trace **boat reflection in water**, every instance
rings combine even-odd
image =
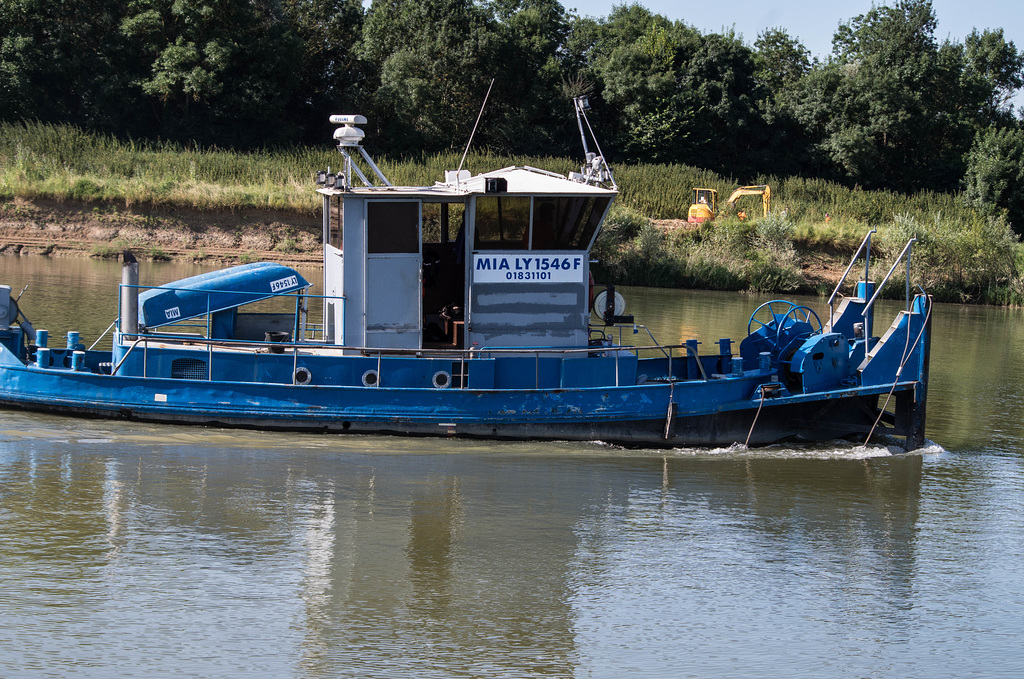
[[[854,448],[766,449],[757,453],[628,451],[585,444],[491,444],[485,449],[471,442],[352,437],[339,438],[119,426],[116,433],[92,422],[74,432],[65,422],[19,415],[19,432],[5,432],[2,468],[5,513],[0,572],[14,587],[5,622],[22,668],[29,672],[49,666],[52,651],[87,677],[125,664],[138,676],[170,666],[187,675],[264,673],[312,676],[600,676],[610,668],[689,668],[698,673],[765,665],[773,625],[786,624],[789,653],[828,657],[828,636],[850,627],[905,627],[912,607],[922,458]]]

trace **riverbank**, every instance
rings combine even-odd
[[[281,210],[248,208],[233,210],[200,210],[162,206],[100,204],[73,200],[33,199],[15,198],[0,203],[0,254],[26,256],[70,256],[115,257],[128,248],[140,259],[234,263],[267,260],[289,263],[308,263],[322,261],[320,217]]]
[[[14,198],[0,203],[0,255],[16,256],[85,257],[115,257],[128,248],[140,259],[234,263],[271,260],[286,263],[313,263],[322,261],[319,218],[284,210],[245,209],[204,211],[160,206],[124,206],[68,200]],[[800,291],[812,292],[835,285],[845,268],[846,258],[824,252],[804,252],[799,255]],[[681,232],[693,231],[694,227],[678,220],[654,220],[650,224],[668,238]]]

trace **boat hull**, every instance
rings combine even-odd
[[[620,387],[547,390],[418,389],[218,383],[199,380],[137,378],[5,366],[0,369],[0,406],[58,414],[150,422],[247,428],[261,430],[466,437],[531,440],[597,440],[624,445],[662,447],[695,446],[725,446],[735,443],[762,445],[793,438],[817,440],[866,435],[875,424],[879,394],[889,389],[852,389],[761,400],[747,398],[728,400],[719,397],[726,390],[747,394],[757,391],[757,380],[723,380],[719,383],[697,382],[658,383]],[[913,409],[915,383],[897,384],[897,398]],[[908,435],[899,425],[887,433]],[[908,421],[906,413],[895,421]]]

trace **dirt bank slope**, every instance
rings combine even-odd
[[[16,198],[0,204],[0,255],[113,256],[129,248],[140,258],[227,262],[269,260],[288,262],[321,262],[321,222],[318,217],[286,212],[258,210],[202,212],[168,207],[103,205],[66,201]]]

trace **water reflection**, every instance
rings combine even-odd
[[[576,595],[595,620],[610,620],[613,608],[632,620],[647,621],[631,631],[616,648],[590,648],[599,663],[629,653],[632,644],[661,634],[667,644],[673,633],[659,624],[664,617],[679,618],[681,612],[672,610],[682,599],[697,607],[686,614],[700,618],[699,642],[715,646],[724,629],[741,630],[753,620],[765,622],[753,609],[767,604],[769,616],[786,616],[797,598],[816,599],[826,618],[851,608],[849,599],[864,593],[856,608],[872,607],[872,619],[888,619],[893,626],[907,622],[901,613],[911,609],[912,578],[916,570],[915,541],[922,459],[910,457],[843,462],[770,460],[665,462],[666,484],[654,485],[655,467],[650,470],[652,484],[634,484],[617,497],[610,497],[576,527],[580,539],[574,566]],[[800,619],[777,620],[797,634]]]
[[[178,442],[159,427],[90,425],[21,437],[8,431],[1,448],[4,541],[0,547],[5,582],[19,582],[7,629],[50,635],[83,673],[111,667],[102,646],[128,658],[138,652],[136,627],[143,627],[148,659],[125,677],[163,667],[183,646],[190,649],[186,670],[207,674],[227,658],[241,670],[321,676],[600,676],[604,667],[645,670],[679,656],[679,635],[726,653],[725,644],[773,618],[816,640],[852,625],[899,628],[912,610],[922,463],[920,456],[843,460],[705,459],[565,444],[564,450],[507,444],[484,451],[450,441],[447,452],[414,439],[349,438],[340,446],[320,438],[223,432],[193,433]],[[17,655],[29,668],[45,668],[44,656],[22,648]]]

